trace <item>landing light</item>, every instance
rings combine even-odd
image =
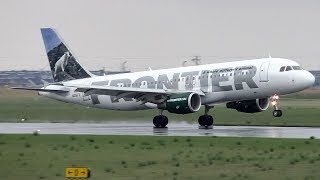
[[[277,100],[279,100],[279,96],[278,95],[274,95],[273,94],[272,99]]]

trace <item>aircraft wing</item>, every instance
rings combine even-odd
[[[41,92],[57,92],[55,93],[62,92],[69,92],[69,90],[65,89],[60,89],[44,88],[34,88],[18,87],[11,87],[11,89],[22,90],[36,91]]]
[[[49,85],[43,88],[36,88],[16,87],[12,87],[12,89],[26,90],[42,92],[63,93],[70,92],[70,88],[76,88],[74,92],[82,92],[85,96],[94,95],[107,95],[112,96],[112,100],[116,101],[122,98],[132,98],[138,101],[158,103],[166,99],[166,97],[172,94],[185,93],[196,93],[202,96],[206,95],[200,90],[198,91],[186,91],[178,90],[158,89],[144,88],[124,87],[105,86],[89,85],[84,85],[78,84],[80,85],[73,84],[64,83],[60,84],[55,84]]]
[[[196,93],[203,96],[206,95],[201,91],[183,91],[179,90],[179,91],[174,90],[162,89],[138,88],[128,87],[122,87],[106,86],[88,85],[84,85],[64,84],[65,87],[71,87],[76,88],[75,92],[83,92],[86,96],[91,95],[105,95],[114,96],[115,100],[123,98],[132,98],[138,100],[146,101],[150,102],[150,98],[156,101],[158,99],[162,99],[167,96],[171,94],[182,93],[191,92]]]

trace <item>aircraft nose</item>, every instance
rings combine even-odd
[[[315,81],[315,76],[314,78],[313,74],[309,73],[311,72],[306,71],[305,76],[305,83],[309,86],[307,87],[312,87],[314,85]]]

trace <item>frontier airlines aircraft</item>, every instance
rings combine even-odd
[[[185,114],[197,112],[203,104],[205,108],[205,113],[198,120],[200,126],[213,126],[213,117],[208,114],[210,109],[219,104],[225,103],[227,108],[231,108],[243,113],[257,113],[267,110],[270,103],[274,108],[273,117],[282,117],[282,112],[278,107],[279,95],[283,95],[300,91],[310,87],[314,84],[315,79],[313,75],[307,71],[302,69],[299,64],[291,60],[279,58],[269,58],[193,66],[176,68],[110,75],[98,76],[92,74],[83,68],[57,33],[51,28],[42,28],[41,31],[54,81],[55,83],[45,85],[43,88],[16,88],[14,89],[34,90],[39,92],[39,95],[65,102],[86,106],[116,110],[130,110],[159,109],[159,114],[153,118],[153,123],[155,127],[165,127],[168,123],[168,118],[162,114],[164,110],[177,114]]]

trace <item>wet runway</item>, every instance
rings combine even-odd
[[[154,128],[151,122],[123,122],[98,123],[0,123],[0,134],[30,134],[38,130],[40,134],[79,134],[102,135],[139,135],[172,136],[219,136],[242,137],[257,137],[280,138],[309,138],[313,136],[320,139],[320,128],[304,127],[273,127],[251,126],[215,126],[212,128],[207,129],[199,128],[198,124],[191,124],[184,122],[179,123],[175,122],[171,122],[168,126],[168,128]]]

